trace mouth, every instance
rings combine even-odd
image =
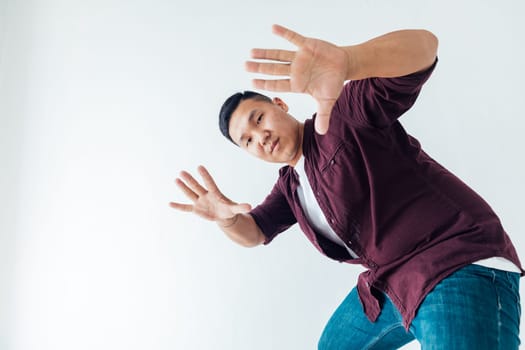
[[[270,153],[271,155],[278,144],[279,140],[279,138],[275,139],[277,140],[274,140],[270,147]]]

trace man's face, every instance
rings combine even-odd
[[[261,159],[269,162],[286,163],[293,166],[301,156],[302,146],[303,125],[287,113],[288,109],[287,105],[280,99],[274,98],[272,103],[254,99],[248,99],[241,101],[237,108],[232,114],[230,121],[229,128],[230,135],[234,142],[251,154]]]

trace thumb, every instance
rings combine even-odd
[[[324,115],[321,115],[317,114],[315,123],[314,128],[315,126],[315,130],[318,134],[322,135],[326,134],[328,130],[329,120],[328,116]]]
[[[319,134],[324,135],[328,131],[330,118],[332,109],[335,103],[332,99],[327,101],[318,101],[318,106],[316,118],[314,128],[315,126],[315,131]]]
[[[231,207],[232,212],[235,214],[247,213],[248,212],[251,210],[251,205],[246,203],[242,203],[240,204],[236,204]]]

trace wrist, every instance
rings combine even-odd
[[[364,55],[363,49],[364,50],[363,46],[359,44],[360,45],[353,45],[349,46],[341,47],[345,53],[346,57],[347,64],[346,65],[345,80],[356,80],[363,79],[369,76],[364,72],[364,67],[361,63],[360,57]]]

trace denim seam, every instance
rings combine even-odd
[[[502,325],[501,318],[501,314],[502,308],[500,295],[498,289],[496,285],[496,281],[497,277],[496,272],[492,269],[491,268],[493,286],[497,299],[497,305],[498,309],[497,314],[497,344],[498,348],[500,348],[501,342],[500,343],[501,333],[501,329]]]
[[[378,335],[374,342],[370,343],[369,346],[362,350],[368,350],[372,348],[374,346],[381,340],[389,333],[393,330],[399,327],[404,328],[402,324],[400,322],[399,324],[395,324],[388,328]]]

